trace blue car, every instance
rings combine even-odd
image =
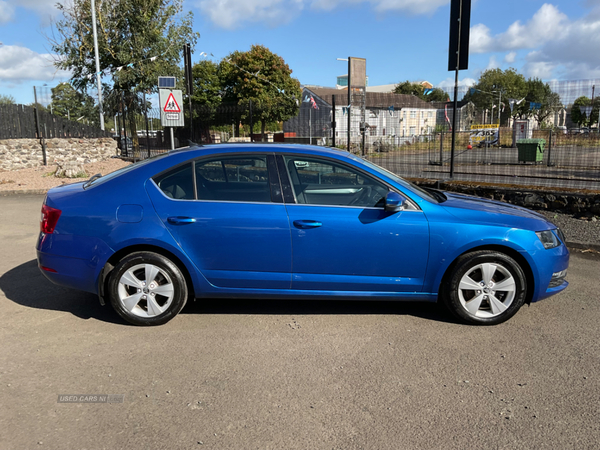
[[[135,325],[157,325],[166,323],[180,312],[188,300],[207,298],[405,300],[443,303],[462,322],[484,325],[499,324],[514,315],[524,303],[534,302],[565,290],[569,255],[562,232],[544,217],[526,209],[491,200],[421,188],[368,161],[348,153],[320,147],[297,145],[228,144],[197,147],[166,153],[103,176],[50,190],[44,200],[37,254],[39,267],[50,282],[98,294],[103,305],[108,300],[119,315]]]

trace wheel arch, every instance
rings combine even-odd
[[[193,300],[195,297],[195,284],[189,269],[179,256],[172,252],[160,246],[149,244],[134,244],[122,248],[115,252],[107,261],[100,273],[98,284],[98,290],[101,303],[102,305],[106,304],[104,299],[109,275],[120,260],[130,254],[138,252],[152,252],[165,257],[172,261],[181,271],[188,287],[188,300]]]
[[[527,290],[525,299],[525,303],[529,305],[533,297],[535,290],[535,278],[529,261],[524,257],[522,253],[513,248],[507,246],[496,244],[490,244],[486,245],[470,248],[457,255],[451,263],[447,267],[442,277],[438,287],[438,302],[441,297],[443,288],[447,282],[450,275],[453,271],[460,257],[469,253],[485,250],[503,253],[515,260],[519,264],[525,275],[527,286]]]

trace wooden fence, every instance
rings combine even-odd
[[[23,105],[0,105],[0,139],[22,139],[26,138],[33,139],[40,138],[37,133],[35,109],[34,107]],[[107,131],[103,131],[99,128],[83,124],[39,110],[39,127],[42,135],[45,139],[58,138],[90,138],[111,137],[111,133]]]

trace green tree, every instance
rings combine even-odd
[[[219,65],[209,60],[202,60],[192,66],[193,89],[192,102],[194,106],[194,121],[199,118],[200,122],[196,128],[199,128],[208,123],[212,129],[216,129],[225,123],[215,123],[216,114],[215,113],[216,108],[221,104],[222,98],[222,84],[219,72]],[[209,130],[202,130],[205,133]]]
[[[247,104],[250,99],[255,107],[254,114],[255,120],[260,121],[263,140],[267,124],[275,122],[282,122],[298,114],[301,91],[299,81],[291,76],[292,71],[282,58],[261,45],[253,45],[248,53],[236,51],[227,56],[220,64],[220,72],[223,85],[223,100],[235,102],[239,104]]]
[[[411,82],[407,81],[398,84],[395,88],[393,92],[397,94],[414,95],[425,101],[430,102],[434,101],[439,102],[444,102],[449,100],[448,94],[440,88],[434,88],[426,94],[424,86],[419,83]]]
[[[98,125],[99,117],[92,97],[77,91],[68,83],[62,83],[51,89],[52,93],[52,110],[53,114],[73,120],[78,120],[83,117],[92,123]]]
[[[537,78],[531,78],[526,81],[527,87],[527,94],[525,98],[527,103],[525,107],[529,108],[530,113],[535,116],[539,124],[546,121],[547,118],[554,112],[563,107],[559,94],[553,92],[548,84]],[[532,109],[528,106],[533,102],[541,104],[541,108],[537,109]]]
[[[26,105],[36,109],[37,106],[38,111],[42,112],[46,112],[47,110],[47,109],[43,104],[33,102]]]
[[[194,47],[199,34],[192,31],[193,13],[182,14],[184,0],[116,0],[112,2],[97,0],[96,5],[100,67],[112,71],[112,90],[124,93],[125,105],[129,112],[140,112],[145,107],[140,100],[140,92],[157,92],[157,76],[180,75],[179,64],[184,43],[188,42]],[[78,90],[83,91],[96,84],[94,50],[90,0],[73,0],[73,2],[58,3],[57,7],[62,12],[62,19],[55,23],[57,39],[50,39],[52,49],[59,57],[55,62],[55,67],[72,71],[71,84]],[[131,133],[137,146],[134,114],[129,114]]]
[[[465,96],[462,100],[472,101],[477,108],[486,109],[492,109],[492,105],[498,105],[501,95],[502,101],[507,106],[501,114],[501,123],[504,123],[511,115],[522,117],[528,113],[528,106],[523,102],[519,105],[515,104],[512,113],[508,104],[508,98],[520,100],[526,96],[528,91],[526,78],[512,68],[506,70],[496,69],[490,69],[483,72],[475,85]]]
[[[219,75],[219,65],[209,60],[203,60],[193,65],[192,71],[193,85],[192,103],[213,108],[220,104],[222,100],[221,94],[223,89],[221,79]]]
[[[0,105],[3,105],[16,104],[15,98],[10,95],[6,95],[0,94]]]
[[[593,102],[587,97],[583,96],[576,99],[571,109],[571,120],[580,126],[590,126],[598,122],[599,118],[600,102],[600,98],[595,98]],[[582,107],[586,107],[587,106],[592,106],[592,110],[589,116],[582,111]]]

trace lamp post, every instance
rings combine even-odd
[[[347,124],[347,151],[349,152],[351,151],[350,147],[351,137],[351,91],[350,86],[351,58],[350,57],[346,58],[337,58],[338,61],[348,61],[347,83],[348,101],[347,111],[348,115]]]
[[[104,124],[103,107],[102,88],[99,57],[98,49],[97,28],[96,21],[95,0],[91,0],[91,6],[93,34],[94,45],[95,59],[96,73],[98,89],[98,101],[100,120],[100,127],[103,132],[105,128]]]

